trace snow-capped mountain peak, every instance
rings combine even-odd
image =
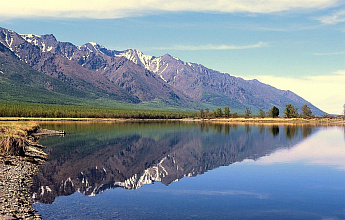
[[[38,39],[41,38],[41,35],[27,34],[20,34],[21,37],[28,42],[33,44],[37,46],[38,46]]]
[[[90,44],[94,47],[96,47],[98,44],[94,42],[89,42],[89,44]]]
[[[50,34],[44,35],[26,34],[20,34],[20,35],[23,39],[29,43],[39,47],[42,52],[50,52],[56,45],[58,43],[54,35]]]
[[[128,49],[117,54],[116,56],[119,56],[124,57],[138,65],[145,67],[147,70],[150,67],[152,60],[156,57],[148,55],[144,55],[141,51],[134,49]]]
[[[88,52],[100,52],[100,50],[98,50],[102,47],[101,46],[94,42],[89,42],[83,45],[84,46],[79,47],[79,49],[86,48],[88,50],[90,51]]]

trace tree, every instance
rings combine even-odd
[[[230,115],[230,111],[229,107],[225,106],[224,109],[224,117],[228,117],[229,119]]]
[[[216,110],[216,114],[215,112],[216,115],[214,116],[219,117],[223,117],[223,115],[222,108],[218,107]]]
[[[248,117],[250,116],[252,112],[251,111],[249,108],[246,108],[245,112],[245,116]]]
[[[259,111],[258,115],[260,118],[264,118],[266,115],[265,111],[264,110],[260,108]]]
[[[312,112],[310,108],[310,107],[307,106],[307,104],[304,104],[301,108],[301,117],[303,118],[307,118],[314,117],[312,114]]]
[[[201,108],[200,111],[199,115],[201,119],[202,117],[202,119],[205,118],[205,114],[203,108]]]
[[[279,116],[279,109],[275,106],[274,106],[267,112],[269,113],[267,113],[269,117],[271,117],[275,118]]]
[[[216,113],[215,109],[212,109],[212,112],[210,114],[211,118],[215,118],[217,114]]]
[[[205,110],[205,117],[208,118],[209,118],[209,109],[207,107]]]
[[[298,117],[298,112],[297,107],[291,104],[287,104],[285,108],[285,109],[284,113],[286,118],[294,118]]]

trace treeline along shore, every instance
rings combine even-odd
[[[63,118],[119,118],[156,119],[178,119],[197,116],[197,112],[193,111],[164,110],[136,109],[126,109],[106,107],[88,106],[63,105],[53,104],[39,104],[35,103],[15,102],[0,102],[0,117],[20,117]]]
[[[314,116],[309,106],[303,105],[299,114],[297,107],[287,103],[284,113],[280,112],[278,108],[274,106],[266,112],[261,109],[255,114],[248,108],[245,109],[244,114],[240,114],[236,112],[230,112],[230,107],[225,106],[224,109],[219,107],[211,110],[207,108],[199,111],[172,110],[132,109],[126,109],[98,106],[83,106],[67,105],[45,104],[18,102],[12,102],[0,101],[0,121],[101,121],[156,120],[171,120],[215,122],[228,122],[232,123],[236,122],[255,123],[304,123],[323,124],[328,123],[339,124],[344,123],[344,114],[337,117],[325,114],[320,117]],[[283,118],[278,116],[283,114]]]

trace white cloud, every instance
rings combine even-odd
[[[188,0],[176,0],[172,1],[160,0],[128,0],[124,1],[118,0],[61,0],[57,1],[53,0],[12,0],[2,2],[0,9],[0,17],[10,18],[27,17],[55,17],[59,18],[63,17],[68,18],[96,18],[100,19],[107,18],[118,18],[136,16],[155,13],[187,11],[202,12],[216,12],[229,13],[238,12],[261,13],[269,13],[296,10],[321,9],[336,6],[340,0],[259,0],[196,0],[192,1]]]
[[[264,83],[269,84],[279,89],[289,90],[294,92],[305,99],[321,109],[331,114],[341,114],[343,109],[343,105],[345,102],[345,94],[344,90],[345,80],[345,70],[340,70],[328,75],[310,76],[304,76],[300,78],[286,77],[275,76],[267,75],[263,75],[249,76],[246,78],[257,79]]]
[[[252,49],[256,48],[267,47],[268,45],[268,43],[262,42],[258,42],[257,44],[247,45],[211,45],[213,44],[195,46],[189,45],[179,45],[171,47],[167,47],[153,48],[156,50],[173,50],[192,51],[211,50],[237,50]]]
[[[345,22],[345,10],[340,10],[342,11],[338,11],[330,15],[325,16],[318,18],[318,20],[325,24],[330,24],[328,25],[336,24],[340,23]]]
[[[345,53],[345,52],[331,52],[329,53],[313,53],[313,55],[320,56],[327,56],[340,55],[344,55]]]

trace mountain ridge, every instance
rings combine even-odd
[[[257,80],[248,80],[210,69],[200,64],[185,62],[168,54],[158,57],[147,55],[136,49],[130,49],[122,51],[111,50],[99,44],[91,42],[78,46],[68,42],[60,42],[51,34],[44,35],[20,34],[0,27],[0,42],[8,48],[22,61],[36,70],[49,75],[81,90],[96,91],[104,96],[108,96],[112,99],[132,103],[154,102],[158,100],[165,102],[169,105],[193,109],[204,107],[212,108],[226,106],[230,106],[231,111],[243,112],[245,108],[249,108],[256,113],[260,108],[268,111],[273,105],[283,110],[286,104],[293,104],[299,108],[304,104],[308,104],[316,115],[324,114],[324,112],[291,91],[277,89],[267,84],[262,83]]]

